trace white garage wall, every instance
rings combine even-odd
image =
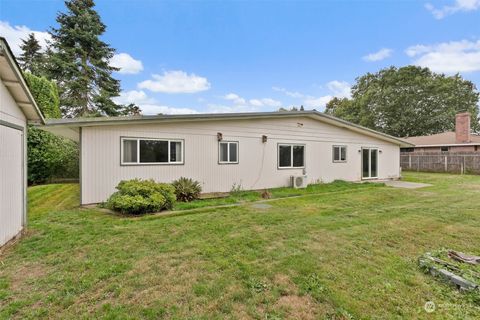
[[[277,169],[277,143],[301,143],[306,145],[306,171],[309,182],[329,182],[336,179],[355,181],[361,180],[361,154],[359,150],[363,147],[377,147],[381,152],[379,156],[379,178],[399,178],[399,146],[305,117],[294,118],[192,122],[153,124],[144,124],[86,127],[82,127],[81,148],[82,157],[81,170],[81,189],[82,204],[105,202],[120,180],[136,178],[152,178],[158,181],[169,182],[183,176],[201,181],[204,192],[230,191],[234,183],[242,185],[244,190],[278,187],[288,185],[290,176],[302,174],[303,169]],[[184,139],[184,165],[154,165],[120,166],[120,141],[121,137]],[[239,141],[239,164],[218,164],[218,151],[217,132],[222,132],[224,141]],[[347,145],[347,163],[332,163],[332,145]],[[262,143],[262,135],[268,135],[267,143]]]
[[[2,82],[0,80],[0,246],[4,244],[19,233],[23,228],[25,220],[24,214],[26,205],[25,200],[25,188],[26,184],[24,172],[25,172],[25,147],[25,137],[23,133],[26,125],[26,118]]]

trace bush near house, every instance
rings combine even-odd
[[[40,129],[29,125],[27,138],[28,160],[28,184],[39,184],[48,182],[60,178],[78,178],[79,168],[79,149],[77,143],[65,138],[60,137]],[[24,77],[30,90],[45,118],[60,118],[61,114],[59,106],[59,99],[57,85],[44,77],[39,77],[25,71]]]
[[[202,190],[201,186],[199,182],[190,178],[182,177],[172,182],[173,187],[174,185],[176,197],[178,201],[189,202],[198,198]]]
[[[167,209],[171,209],[176,199],[175,193],[175,189],[172,185],[163,183],[157,183],[153,180],[148,180],[134,179],[121,181],[116,188],[118,191],[111,195],[107,202],[106,206],[111,209],[126,214],[131,214],[136,215],[154,212],[156,212]]]

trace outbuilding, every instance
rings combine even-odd
[[[400,177],[400,147],[413,146],[402,140],[313,110],[307,111],[221,114],[168,115],[98,118],[56,119],[48,120],[45,129],[79,141],[81,150],[80,178],[81,190],[81,204],[103,203],[115,190],[115,186],[122,180],[137,178],[152,179],[161,182],[170,182],[181,177],[193,178],[201,183],[204,192],[229,192],[232,188],[246,190],[272,188],[286,186],[303,187],[310,183],[329,182],[338,179],[353,181],[384,179],[396,179]]]
[[[44,120],[24,80],[20,69],[5,39],[0,37],[0,246],[2,246],[21,232],[26,223],[27,217],[26,195],[27,179],[27,150],[26,145],[27,123],[43,124]]]

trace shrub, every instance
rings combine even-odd
[[[163,183],[157,183],[153,180],[146,180],[134,179],[121,181],[116,188],[118,191],[111,195],[107,201],[106,206],[111,209],[126,214],[135,214],[135,215],[160,211],[166,209],[171,209],[176,199],[175,194],[175,189],[172,185]]]
[[[177,200],[187,202],[194,200],[198,198],[200,194],[202,189],[200,183],[190,178],[181,177],[173,182],[172,184],[174,187]]]

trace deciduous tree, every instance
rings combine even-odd
[[[400,68],[392,67],[383,69],[376,73],[369,73],[356,79],[356,83],[352,88],[352,99],[334,99],[327,104],[326,112],[349,121],[395,136],[404,137],[434,134],[454,129],[456,113],[467,111],[472,114],[472,128],[478,131],[480,128],[478,120],[478,110],[479,94],[472,82],[464,79],[459,75],[448,76],[434,73],[427,68],[423,68],[416,66],[408,66]]]

